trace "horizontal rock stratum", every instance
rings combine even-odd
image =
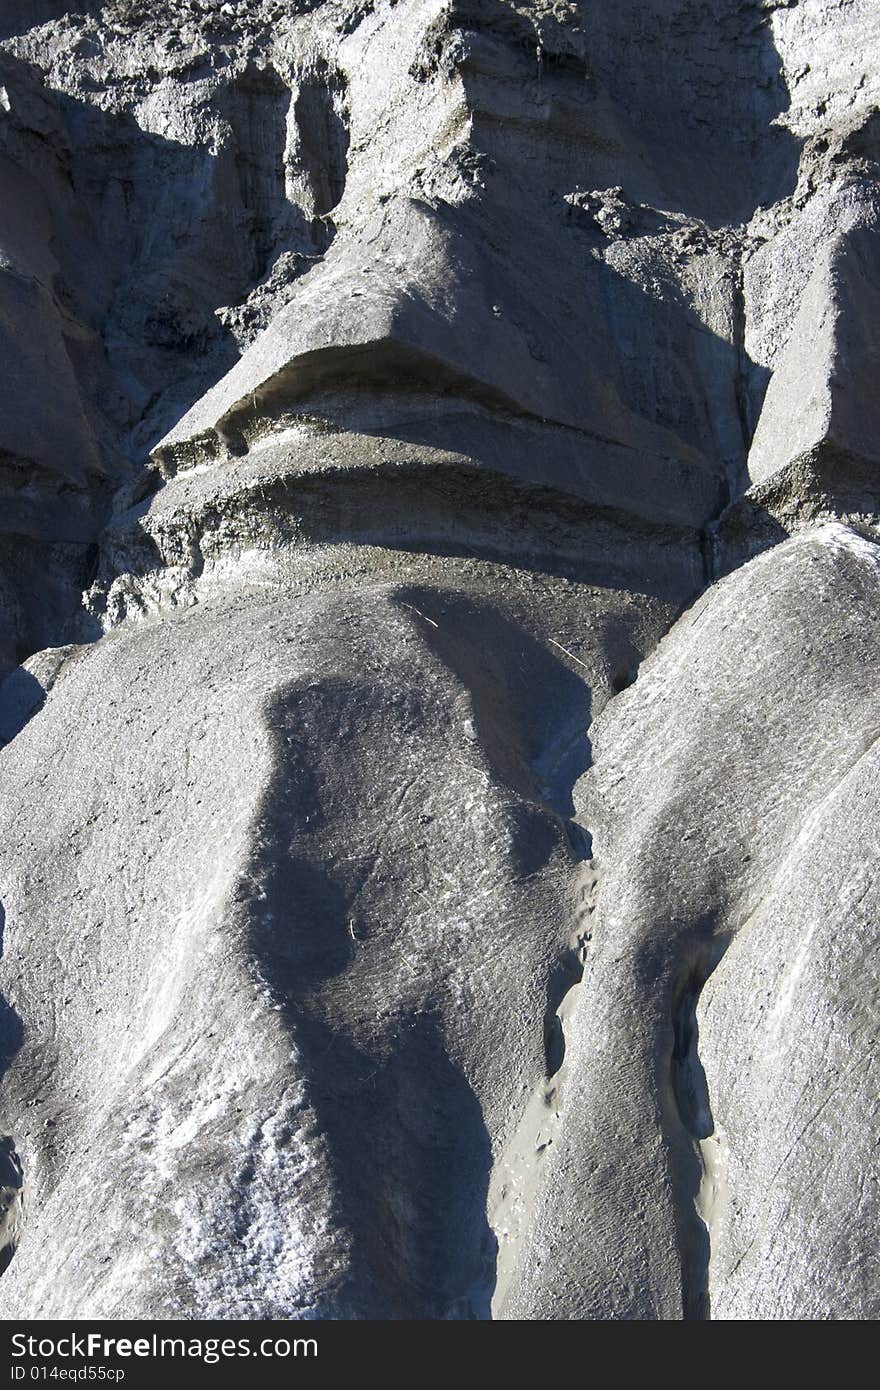
[[[7,1319],[872,1319],[879,1316],[878,795],[880,620],[880,13],[866,0],[162,0],[15,0],[0,15],[0,872],[0,1310]]]

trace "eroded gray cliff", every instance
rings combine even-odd
[[[242,0],[7,5],[0,23],[0,324],[6,365],[0,445],[0,897],[2,1018],[0,1303],[9,1317],[860,1318],[877,1317],[876,755],[880,564],[876,393],[880,194],[878,19],[870,0],[548,3],[499,0]]]

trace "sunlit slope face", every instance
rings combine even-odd
[[[590,925],[593,936],[579,1002],[568,1027],[566,1116],[533,1211],[533,1229],[501,1312],[512,1317],[872,1317],[879,1293],[869,1274],[872,1218],[852,1219],[853,1191],[865,1215],[876,1203],[874,1135],[862,1118],[874,1106],[876,980],[870,964],[877,844],[870,783],[876,769],[878,718],[872,673],[880,637],[876,604],[880,574],[877,546],[835,522],[789,540],[715,585],[675,624],[629,687],[592,724],[593,764],[574,792],[578,815],[591,828],[599,886]]]
[[[515,1125],[520,1101],[545,1063],[545,1026],[572,971],[569,883],[588,847],[572,818],[571,791],[588,758],[585,725],[670,621],[673,606],[520,574],[414,560],[394,583],[328,584],[310,595],[248,596],[243,587],[160,620],[128,625],[62,663],[44,704],[2,753],[5,782],[0,879],[5,928],[3,1036],[9,1046],[0,1122],[13,1139],[26,1182],[25,1224],[0,1290],[5,1311],[30,1307],[48,1315],[330,1316],[485,1317],[493,1284],[495,1240],[485,1208],[493,1153]],[[38,804],[26,798],[57,756],[67,767]],[[40,1103],[24,1103],[39,1081]]]

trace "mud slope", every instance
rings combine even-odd
[[[876,388],[880,255],[880,28],[871,0],[374,0],[18,1],[0,16],[0,1101],[0,1307],[7,1318],[874,1319],[880,1310],[873,1235],[878,1220],[876,900],[880,543]]]

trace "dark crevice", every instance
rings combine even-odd
[[[300,160],[311,185],[313,218],[320,220],[333,210],[342,198],[347,175],[347,158],[349,143],[349,131],[338,109],[345,97],[345,83],[341,74],[329,72],[325,62],[316,74],[310,76],[302,82],[294,104],[294,111],[300,139]],[[319,233],[322,243],[329,239],[326,225]]]
[[[635,682],[638,674],[638,670],[629,668],[614,675],[611,682],[611,689],[614,694],[618,694],[632,686]]]
[[[735,399],[742,437],[743,456],[742,473],[746,470],[748,456],[754,431],[754,425],[750,403],[747,377],[748,359],[745,347],[746,317],[743,267],[741,259],[735,270],[735,284],[733,296],[733,344],[736,356],[735,377]],[[736,492],[742,491],[741,486],[736,486]],[[743,479],[735,479],[736,484]]]
[[[0,1140],[0,1276],[4,1273],[13,1259],[20,1237],[23,1209],[23,1188],[24,1184],[23,1169],[12,1138],[4,1135]]]
[[[229,87],[226,103],[235,138],[234,163],[241,207],[247,220],[248,240],[253,258],[251,277],[256,283],[265,273],[276,244],[279,226],[285,206],[285,191],[283,158],[286,136],[286,117],[292,93],[270,65],[260,69],[252,62]]]
[[[673,1184],[676,1200],[676,1219],[682,1270],[683,1320],[708,1320],[711,1315],[709,1292],[710,1233],[697,1208],[704,1170],[700,1144],[714,1133],[715,1126],[705,1072],[700,1059],[697,1008],[700,996],[707,980],[720,961],[728,944],[728,938],[714,937],[699,947],[694,958],[681,974],[673,993],[670,1080],[675,1112],[668,1137],[673,1166]]]
[[[587,943],[592,934],[586,930],[578,929],[575,933],[572,946],[552,963],[547,981],[543,1031],[546,1078],[550,1080],[559,1073],[565,1060],[566,1044],[564,1021],[565,1003],[570,992],[582,983],[587,952]],[[581,867],[580,872],[588,871],[588,885],[587,894],[591,905],[595,895],[597,879],[592,870],[592,838],[589,832],[572,819],[566,822],[569,844],[573,855]],[[589,745],[585,735],[584,740],[588,750]]]
[[[569,991],[582,982],[584,967],[576,950],[569,950],[553,963],[547,983],[547,1002],[545,1010],[543,1034],[546,1078],[551,1080],[561,1069],[565,1059],[566,1043],[563,1023],[559,1011]]]
[[[0,1137],[0,1274],[4,1273],[13,1257],[19,1241],[22,1221],[24,1180],[22,1164],[12,1138],[7,1135]],[[16,1011],[0,993],[0,1080],[4,1075],[22,1046],[23,1032],[21,1021]],[[6,920],[4,907],[0,902],[0,961],[4,954]]]

